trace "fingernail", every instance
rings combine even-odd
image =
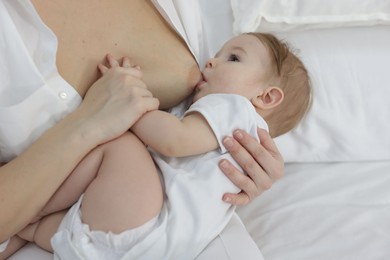
[[[243,139],[243,137],[242,133],[238,130],[235,130],[233,134],[236,139],[241,140]]]
[[[224,198],[223,196],[223,201],[227,202],[231,202],[231,198],[226,196]]]
[[[226,148],[231,148],[233,145],[233,139],[232,141],[231,137],[226,137],[225,139],[224,137],[223,143]]]
[[[229,166],[227,162],[224,160],[223,159],[220,163],[220,167],[224,170],[228,170]]]

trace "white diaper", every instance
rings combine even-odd
[[[160,225],[160,220],[158,215],[143,225],[136,228],[127,230],[119,234],[115,234],[110,232],[97,231],[91,230],[87,224],[82,223],[80,209],[82,198],[70,209],[62,221],[57,233],[53,237],[51,241],[54,252],[54,259],[120,259],[133,247],[147,236]]]
[[[133,247],[140,241],[153,231],[158,223],[158,216],[157,216],[150,220],[146,223],[138,227],[133,229],[127,230],[119,234],[115,234],[111,232],[107,233],[103,231],[96,231],[90,230],[88,224],[83,224],[84,232],[90,237],[91,241],[99,247],[104,247],[112,249],[116,251],[124,251],[126,252]]]

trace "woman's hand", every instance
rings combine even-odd
[[[149,111],[158,109],[159,103],[158,99],[154,98],[141,79],[142,75],[141,71],[137,66],[131,67],[129,58],[124,58],[122,62],[122,68],[119,64],[111,55],[106,55],[110,68],[99,64],[99,68],[103,75],[100,79],[93,84],[87,93],[82,104],[78,110],[87,125],[88,136],[92,136],[97,143],[102,143],[114,139],[126,131],[145,113]]]
[[[239,165],[242,167],[247,175],[245,175],[227,160],[222,160],[219,165],[221,169],[234,184],[242,190],[239,194],[226,193],[223,197],[223,201],[236,205],[245,205],[271,187],[273,183],[284,175],[284,161],[274,142],[266,131],[262,129],[258,129],[258,134],[261,143],[243,131],[238,130],[233,133],[233,137],[226,137],[223,141],[226,148]]]

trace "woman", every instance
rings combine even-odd
[[[0,149],[1,160],[8,163],[0,168],[0,206],[3,210],[0,219],[0,242],[4,242],[25,227],[37,214],[81,159],[95,147],[122,134],[145,112],[158,107],[158,101],[152,97],[148,90],[160,101],[160,108],[170,107],[189,95],[201,77],[198,66],[184,42],[167,24],[149,1],[140,0],[128,1],[45,1],[41,0],[23,1],[0,0],[3,39],[1,72],[0,76],[1,100],[0,120],[1,124]],[[226,194],[225,199],[234,204],[244,204],[268,188],[283,172],[283,160],[268,135],[262,136],[263,147],[243,133],[240,144],[233,138],[227,138],[225,144],[236,160],[247,172],[250,177],[243,176],[228,162],[221,163],[222,169],[233,182],[244,191],[239,194]],[[143,79],[148,89],[134,77],[118,78],[115,84],[107,85],[102,79],[93,84],[99,76],[96,68],[108,51],[117,57],[130,56],[134,63],[140,65],[144,73]],[[17,247],[23,246],[16,238],[8,246]],[[10,68],[9,73],[3,68]]]

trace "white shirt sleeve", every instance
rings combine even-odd
[[[231,136],[234,131],[238,129],[242,129],[254,137],[259,141],[257,130],[258,127],[266,129],[268,132],[268,126],[264,119],[257,113],[250,101],[240,95],[232,94],[209,94],[192,104],[185,114],[192,112],[199,112],[206,120],[212,129],[217,139],[221,153],[227,152],[222,142],[223,138],[227,136]]]

